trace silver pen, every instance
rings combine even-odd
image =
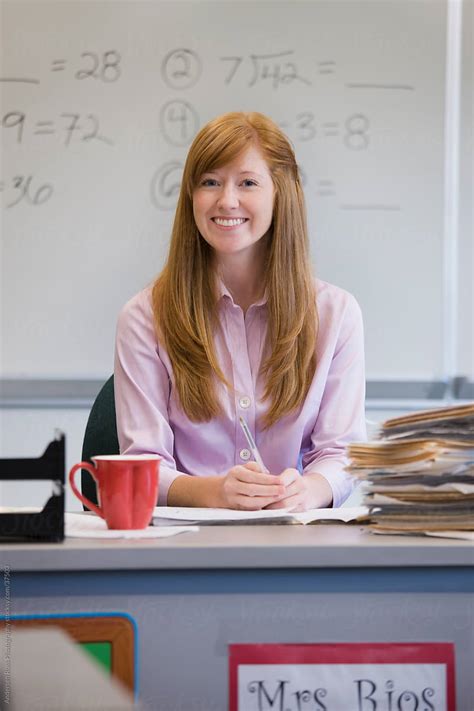
[[[251,452],[256,462],[261,468],[262,472],[269,473],[269,471],[266,467],[258,450],[254,440],[251,433],[245,420],[240,415],[239,420],[240,424],[248,443]]]

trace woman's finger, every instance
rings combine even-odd
[[[279,484],[274,481],[270,484],[248,483],[237,480],[234,485],[234,489],[237,494],[250,497],[265,497],[274,499],[285,495],[286,490],[285,486]]]
[[[237,496],[234,500],[232,508],[236,508],[242,510],[258,510],[267,509],[271,507],[270,505],[275,502],[274,497],[268,498],[263,497],[259,497]]]
[[[298,493],[292,496],[287,497],[277,502],[269,503],[265,508],[269,510],[287,509],[290,511],[295,511],[304,510],[300,491]]]
[[[280,486],[281,484],[278,477],[274,475],[261,472],[256,463],[250,463],[255,465],[256,468],[251,468],[247,465],[243,466],[239,465],[233,468],[229,473],[233,472],[237,478],[241,481],[249,483],[255,483],[263,485],[275,485],[277,482]]]
[[[283,484],[288,487],[292,483],[300,480],[301,476],[300,472],[294,468],[287,468],[278,477]]]
[[[282,486],[281,498],[286,499],[299,493],[301,493],[302,489],[301,483],[298,479],[287,486]]]

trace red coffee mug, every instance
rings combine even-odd
[[[94,466],[87,462],[81,462],[73,466],[69,474],[69,480],[74,494],[92,511],[105,520],[109,529],[145,529],[150,523],[154,508],[157,504],[159,473],[159,455],[102,455],[92,457]],[[77,489],[74,479],[74,474],[79,469],[87,469],[97,483],[99,507],[91,502]]]

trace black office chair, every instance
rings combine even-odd
[[[112,375],[103,386],[96,398],[88,418],[84,437],[82,453],[82,461],[91,461],[92,456],[103,454],[119,454],[119,446],[116,423],[116,416],[114,396],[114,376]],[[97,497],[96,484],[89,472],[81,470],[81,488],[83,495],[93,503],[98,503]]]

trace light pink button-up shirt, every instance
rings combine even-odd
[[[219,301],[221,331],[215,334],[215,348],[223,372],[233,387],[234,392],[218,382],[217,387],[223,410],[221,416],[208,422],[195,423],[189,420],[180,407],[174,382],[172,366],[166,350],[156,339],[151,306],[151,288],[145,289],[127,303],[120,314],[117,329],[115,361],[115,395],[120,453],[158,453],[162,459],[160,466],[159,505],[167,505],[168,488],[178,475],[223,475],[236,464],[243,464],[252,457],[239,423],[239,415],[245,418],[269,472],[278,474],[288,467],[299,468],[303,475],[318,472],[328,480],[333,492],[333,506],[340,506],[353,489],[353,479],[343,471],[346,464],[344,449],[348,443],[366,438],[364,407],[365,392],[363,330],[360,308],[352,295],[342,289],[318,280],[316,284],[319,316],[319,333],[316,351],[317,368],[305,401],[298,411],[283,418],[268,430],[263,430],[258,424],[268,404],[261,401],[264,385],[258,371],[263,360],[267,325],[266,298],[250,306],[245,315],[222,283]]]

